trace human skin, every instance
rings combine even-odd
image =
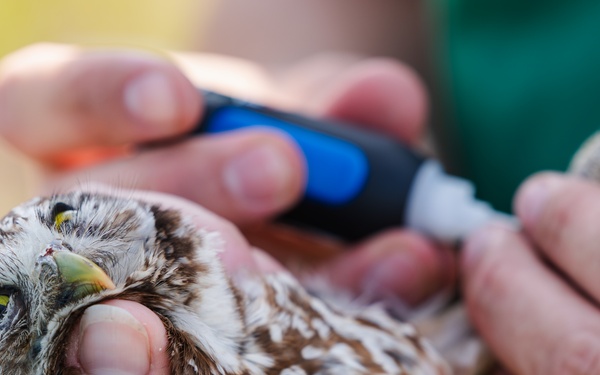
[[[247,131],[211,137],[201,137],[153,148],[138,146],[182,135],[190,130],[201,114],[201,98],[191,83],[174,65],[152,55],[131,51],[88,51],[62,45],[36,45],[14,53],[0,62],[0,134],[26,156],[35,161],[43,172],[43,187],[48,191],[88,181],[118,184],[120,189],[136,188],[177,195],[216,213],[227,238],[243,238],[231,223],[241,225],[253,221],[266,221],[298,200],[304,180],[303,166],[297,150],[290,140],[273,133]],[[321,95],[315,96],[309,88],[301,94],[293,90],[288,92],[258,66],[227,58],[177,55],[173,57],[195,80],[212,89],[210,82],[221,82],[219,89],[228,93],[225,83],[253,82],[251,89],[233,87],[228,91],[253,90],[261,101],[315,114],[361,123],[413,144],[420,139],[427,111],[427,99],[422,86],[411,70],[398,63],[383,59],[344,63],[334,70],[328,65],[327,85],[317,85],[323,76],[317,64],[303,71]],[[317,271],[337,285],[357,293],[380,290],[415,304],[452,280],[452,254],[414,233],[396,228],[351,246],[316,266]],[[166,361],[163,352],[151,349],[164,340],[164,329],[143,306],[123,301],[113,301],[110,309],[94,309],[82,320],[77,353],[71,353],[70,358],[91,374],[107,371],[107,363],[131,373],[159,373]],[[240,252],[225,251],[223,259],[227,271],[254,267],[261,272],[274,272],[281,266],[264,254],[254,250],[245,240]],[[123,357],[114,342],[128,343],[128,347],[149,348],[147,360],[130,362],[134,356]],[[85,323],[90,321],[124,325],[130,328],[109,330]],[[158,201],[172,201],[173,196],[159,195]],[[199,72],[189,72],[195,66],[200,68]],[[245,173],[251,165],[253,174]]]
[[[78,180],[114,183],[119,174],[137,171],[136,187],[178,195],[200,204],[226,218],[210,219],[221,223],[226,236],[239,240],[241,253],[225,252],[224,264],[231,273],[239,267],[255,268],[261,272],[276,272],[281,266],[273,259],[249,246],[233,225],[253,220],[266,220],[298,200],[303,176],[297,153],[290,141],[272,134],[245,132],[207,139],[191,139],[175,146],[145,150],[132,156],[131,145],[169,138],[188,131],[200,114],[201,100],[192,86],[176,67],[154,56],[128,51],[85,51],[72,47],[40,44],[15,53],[0,62],[0,134],[26,156],[36,161],[45,174],[44,186]],[[598,335],[600,317],[596,308],[600,294],[595,284],[597,231],[600,208],[600,188],[592,183],[557,174],[534,176],[519,190],[514,207],[524,228],[520,231],[494,225],[479,232],[467,241],[462,255],[463,288],[471,317],[483,336],[508,369],[517,374],[586,374],[600,372]],[[318,63],[302,70],[312,84],[299,94],[293,90],[275,96],[277,82],[259,67],[242,61],[200,56],[174,56],[181,65],[202,67],[200,72],[187,72],[208,87],[218,81],[219,69],[226,67],[230,91],[288,108],[359,122],[414,144],[421,134],[427,108],[425,93],[411,71],[386,59],[345,63],[343,70],[328,66],[327,87],[319,87]],[[391,272],[376,281],[399,296],[412,301],[420,301],[451,278],[452,261],[448,254],[414,233],[394,229],[357,244],[319,267],[338,285],[360,293],[371,275],[387,268]],[[161,374],[167,362],[163,352],[158,351],[165,339],[163,326],[145,307],[126,301],[111,301],[114,310],[91,311],[82,320],[79,350],[69,357],[92,374],[106,372],[106,362],[135,373]],[[268,186],[239,183],[238,190],[224,183],[223,173],[227,165],[256,146],[260,152],[252,164],[268,165],[275,155],[285,166],[283,174],[266,168],[261,171]],[[148,86],[166,84],[180,100],[165,106],[164,96],[129,99],[129,108],[123,96],[130,78],[152,72]],[[149,348],[144,361],[129,363],[115,342],[127,343],[128,347]],[[172,166],[187,158],[204,161],[215,168],[193,166],[172,173]],[[87,324],[85,320],[110,322],[117,334],[105,337],[106,327]],[[208,182],[208,189],[185,190],[185,185]],[[251,81],[255,91],[233,85]],[[160,195],[155,198],[164,203],[176,198]],[[310,95],[310,87],[322,89],[320,95]],[[155,177],[170,172],[170,180]],[[227,91],[227,84],[221,84],[220,91]],[[120,182],[123,189],[133,186]],[[140,325],[147,331],[140,335]]]
[[[522,231],[500,226],[492,226],[475,234],[466,244],[461,262],[464,276],[463,284],[469,311],[475,325],[504,365],[514,374],[594,374],[600,372],[600,316],[597,306],[600,299],[600,289],[597,282],[600,255],[597,250],[600,238],[597,224],[600,217],[600,188],[597,183],[555,173],[542,173],[527,180],[516,194],[515,210],[522,224]]]
[[[598,322],[597,243],[600,192],[596,186],[562,175],[543,175],[528,179],[515,199],[515,211],[524,227],[518,232],[506,227],[494,226],[474,234],[462,250],[462,285],[471,316],[482,334],[502,361],[514,374],[600,374],[600,350],[598,342]],[[239,1],[224,0],[215,22],[209,32],[208,46],[217,52],[226,52],[275,64],[297,59],[300,54],[310,55],[325,50],[348,50],[392,56],[408,62],[423,74],[428,76],[425,51],[432,39],[427,34],[435,36],[435,29],[427,30],[423,9],[426,4],[433,10],[442,3],[411,1],[327,1],[311,0],[289,4],[275,0],[257,0],[240,8]],[[238,30],[244,30],[244,38],[238,38]],[[550,193],[546,187],[555,186]],[[312,25],[308,31],[304,25]]]

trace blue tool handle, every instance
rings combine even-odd
[[[193,134],[208,134],[254,127],[274,128],[287,134],[299,145],[306,162],[307,180],[303,196],[298,204],[278,218],[286,223],[322,232],[350,241],[356,241],[390,227],[397,227],[404,224],[404,215],[411,186],[417,171],[425,159],[404,145],[388,137],[348,124],[322,119],[316,119],[275,110],[208,91],[202,91],[205,104],[204,115]]]

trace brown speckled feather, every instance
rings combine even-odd
[[[276,374],[289,375],[312,374],[450,374],[448,367],[427,342],[420,337],[412,326],[392,319],[376,306],[353,307],[351,311],[340,311],[306,292],[289,273],[265,275],[242,273],[229,278],[225,273],[217,255],[221,240],[217,234],[198,230],[176,212],[133,200],[75,192],[46,199],[37,199],[16,208],[0,224],[0,292],[9,295],[10,301],[0,316],[0,374],[77,374],[78,370],[64,367],[65,347],[71,331],[86,307],[106,299],[118,298],[136,301],[152,309],[164,322],[168,335],[171,370],[173,374]],[[50,245],[85,257],[102,268],[117,287],[75,298],[49,262],[40,253]],[[71,207],[67,221],[56,223],[57,207]]]

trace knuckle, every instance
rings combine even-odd
[[[538,374],[559,375],[573,375],[600,374],[600,341],[597,336],[589,332],[580,331],[569,336],[563,340],[557,340],[550,360],[546,365],[539,368],[543,371],[537,371]]]

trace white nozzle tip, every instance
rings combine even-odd
[[[453,242],[464,238],[479,228],[495,221],[499,221],[514,227],[518,228],[518,222],[514,217],[494,210],[490,205],[474,198],[474,186],[468,181],[445,174],[440,165],[434,161],[426,161],[417,174],[409,196],[406,217],[406,222],[408,226],[438,240],[445,242]]]

